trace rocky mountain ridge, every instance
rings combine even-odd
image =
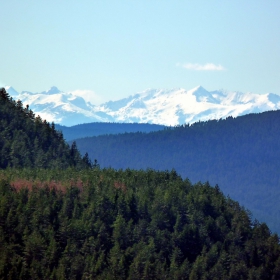
[[[123,99],[107,102],[100,105],[94,105],[86,101],[81,97],[69,92],[63,92],[56,87],[52,87],[48,90],[40,93],[34,93],[26,91],[19,93],[11,87],[6,87],[7,92],[15,99],[20,99],[24,105],[28,104],[33,111],[48,121],[63,125],[70,126],[83,123],[98,122],[146,123],[150,123],[175,126],[186,123],[190,124],[199,121],[205,121],[211,119],[218,119],[230,116],[236,117],[242,115],[280,109],[280,96],[276,94],[272,93],[261,94],[219,90],[213,91],[208,91],[201,86],[190,90],[186,90],[181,88],[168,90],[160,89],[149,89],[135,94]]]

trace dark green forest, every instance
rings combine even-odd
[[[224,196],[218,187],[212,187],[207,183],[198,183],[193,185],[187,180],[182,180],[175,171],[158,172],[151,170],[144,171],[104,169],[95,168],[87,170],[68,169],[62,172],[44,169],[39,172],[32,170],[15,171],[11,169],[0,172],[0,279],[7,279],[213,279],[280,279],[280,249],[278,236],[271,234],[267,226],[251,219],[250,214],[236,202]]]
[[[267,225],[254,219],[249,211],[221,191],[218,185],[211,186],[208,182],[194,184],[188,179],[184,179],[173,169],[166,171],[157,171],[153,169],[137,170],[130,168],[125,169],[103,168],[95,161],[93,165],[86,153],[83,158],[77,148],[75,141],[70,147],[65,141],[62,133],[55,131],[54,124],[50,124],[33,114],[29,107],[23,108],[21,101],[16,102],[1,88],[0,93],[0,112],[1,116],[0,137],[1,162],[0,169],[0,279],[158,279],[280,279],[280,248],[278,234],[272,234]]]
[[[76,140],[78,148],[83,153],[87,151],[91,159],[96,158],[102,167],[142,169],[151,168],[158,170],[169,170],[173,168],[184,178],[188,178],[191,182],[208,181],[213,185],[218,184],[224,193],[239,201],[242,205],[251,210],[254,216],[267,223],[272,230],[280,233],[280,140],[280,111],[271,111],[258,114],[251,114],[235,118],[229,117],[224,120],[213,120],[205,122],[199,122],[192,125],[185,125],[150,133],[131,133],[84,138]]]

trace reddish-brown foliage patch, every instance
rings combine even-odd
[[[22,189],[27,189],[30,191],[35,190],[38,188],[48,188],[49,190],[53,190],[64,193],[65,194],[67,190],[67,188],[72,187],[76,187],[81,191],[79,192],[83,192],[83,188],[85,184],[83,183],[81,179],[73,180],[75,179],[69,179],[71,180],[65,182],[52,180],[50,181],[43,181],[35,180],[37,181],[22,179],[15,179],[17,180],[13,180],[10,184],[14,189],[17,193],[18,192]]]
[[[16,192],[18,192],[22,189],[29,189],[27,190],[31,191],[34,185],[34,182],[24,179],[18,179],[16,180],[11,182],[10,184]]]
[[[81,193],[83,190],[84,184],[80,178],[79,178],[76,180],[72,178],[70,180],[70,186],[77,187],[80,191]]]
[[[117,189],[120,189],[124,192],[128,191],[127,190],[126,185],[122,182],[115,181],[114,183],[114,187]]]

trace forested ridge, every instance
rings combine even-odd
[[[198,183],[193,185],[187,180],[182,180],[175,171],[158,172],[151,170],[142,171],[103,169],[96,168],[87,170],[68,169],[62,172],[51,170],[42,170],[38,173],[31,170],[14,171],[10,169],[0,173],[0,279],[7,279],[229,279],[280,279],[280,249],[278,236],[271,234],[267,226],[251,220],[250,215],[238,203],[223,195],[217,186],[212,188],[208,183]]]
[[[192,184],[188,179],[182,179],[175,170],[166,171],[102,168],[96,163],[92,164],[86,153],[82,159],[75,142],[70,146],[64,141],[62,133],[56,131],[53,124],[49,124],[34,115],[28,107],[23,108],[20,101],[15,101],[2,89],[0,93],[0,148],[1,154],[0,177],[0,279],[155,279],[280,279],[280,248],[278,234],[272,234],[267,225],[254,219],[250,213],[238,203],[222,193],[218,185],[212,187],[208,182]]]
[[[63,169],[72,166],[79,168],[85,168],[90,166],[89,158],[86,155],[82,158],[74,142],[70,148],[63,138],[63,134],[55,129],[54,123],[50,124],[45,120],[42,120],[40,116],[36,116],[28,106],[24,107],[20,100],[16,101],[11,98],[3,87],[0,91],[0,168],[12,167],[19,168],[27,167],[48,168],[58,168]]]
[[[164,130],[150,133],[130,133],[115,135],[107,135],[77,139],[77,145],[80,151],[89,153],[90,158],[97,158],[101,167],[144,169],[151,168],[158,170],[169,170],[173,168],[184,178],[189,178],[191,182],[208,181],[213,185],[218,184],[222,191],[238,201],[247,208],[251,210],[255,217],[268,223],[271,229],[280,233],[280,206],[279,202],[280,196],[280,111],[271,111],[263,113],[247,115],[235,118],[229,117],[224,120],[214,120],[175,127],[176,128],[165,128]]]
[[[76,125],[69,127],[56,124],[55,127],[57,130],[62,132],[64,137],[67,141],[74,140],[80,138],[110,134],[115,134],[135,132],[144,132],[146,133],[154,131],[163,130],[167,126],[162,125],[143,123],[113,123],[95,122],[93,123],[87,123]]]

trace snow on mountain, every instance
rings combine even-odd
[[[125,99],[120,100],[115,102],[111,101],[94,108],[95,112],[102,111],[111,116],[117,122],[133,122],[152,123],[168,125],[175,125],[187,123],[193,123],[199,121],[205,121],[211,119],[218,119],[230,116],[236,117],[240,115],[251,113],[256,113],[271,110],[280,109],[280,96],[275,94],[270,93],[261,95],[253,93],[230,92],[222,91],[214,91],[210,92],[200,86],[188,91],[184,89],[160,90],[147,90]]]
[[[93,108],[95,107],[90,102],[86,102],[82,97],[76,96],[71,93],[66,93],[60,90],[56,87],[52,87],[48,90],[40,93],[34,93],[26,91],[19,93],[15,91],[12,87],[6,87],[7,92],[16,100],[21,100],[24,106],[28,104],[30,108],[36,115],[40,115],[42,119],[45,119],[49,122],[53,122],[64,125],[69,126],[82,123],[107,121],[112,118],[109,115],[106,119],[106,115],[102,114],[94,113]]]
[[[24,105],[28,104],[33,111],[47,121],[69,126],[82,123],[95,122],[126,122],[149,123],[169,125],[175,125],[223,118],[230,116],[236,117],[240,115],[280,109],[280,96],[272,93],[262,94],[233,92],[221,90],[213,91],[208,91],[201,86],[199,86],[191,90],[179,89],[164,90],[150,89],[144,91],[120,100],[107,102],[103,104],[96,106],[71,93],[66,93],[61,91],[55,87],[51,87],[49,90],[39,93],[33,93],[25,91],[19,94],[11,87],[6,87],[6,89],[13,98],[22,100]]]
[[[53,86],[48,90],[46,91],[41,92],[43,93],[41,94],[51,95],[60,93],[60,91],[57,87]]]
[[[17,97],[19,93],[12,87],[11,86],[7,86],[6,88],[5,86],[6,91],[8,92],[10,96],[15,97]]]

